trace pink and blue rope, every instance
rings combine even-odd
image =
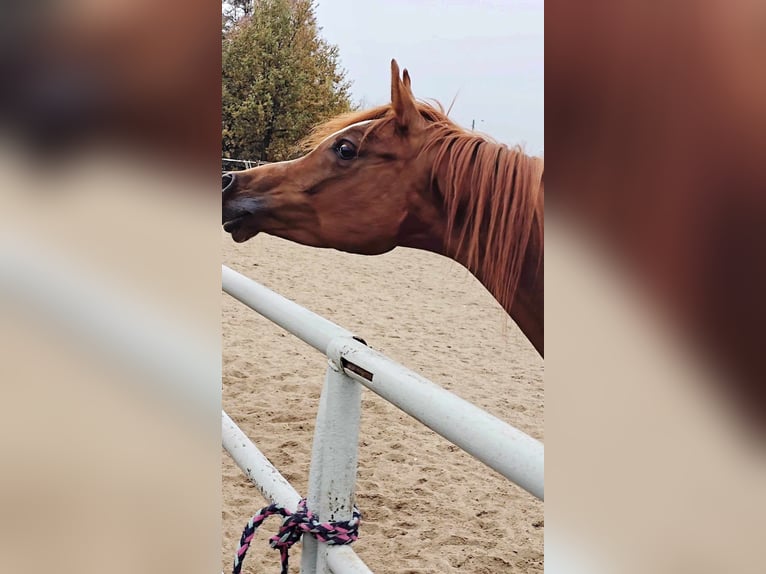
[[[233,574],[240,574],[244,559],[255,533],[264,520],[270,516],[278,514],[283,517],[283,522],[277,534],[269,539],[270,546],[280,551],[282,574],[288,574],[288,552],[290,547],[301,539],[303,534],[308,533],[313,535],[320,541],[330,545],[343,545],[353,543],[358,537],[358,530],[361,519],[358,509],[354,507],[352,519],[347,521],[321,523],[318,519],[306,506],[306,498],[299,502],[295,513],[277,504],[272,504],[262,509],[250,519],[243,532],[234,561]]]

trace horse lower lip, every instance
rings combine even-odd
[[[228,232],[232,232],[241,222],[245,216],[240,216],[233,219],[226,221],[223,225],[224,230]]]

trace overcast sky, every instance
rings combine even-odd
[[[457,92],[459,94],[450,116],[461,125],[470,128],[472,120],[476,120],[476,129],[508,144],[522,143],[529,154],[542,154],[544,147],[544,41],[543,0],[318,0],[317,17],[324,38],[339,47],[342,64],[353,82],[352,91],[354,99],[371,106],[390,101],[390,58],[396,58],[402,68],[409,68],[416,97],[437,99],[447,108]]]

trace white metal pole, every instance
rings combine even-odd
[[[266,499],[294,511],[300,499],[300,495],[226,413],[222,411],[222,427],[223,445],[238,466],[256,486]],[[372,574],[372,572],[356,554],[352,548],[347,546],[334,546],[327,548],[328,560],[334,574]],[[312,536],[304,536],[302,540],[304,553],[307,543],[316,542]],[[312,574],[303,570],[303,574]]]
[[[322,473],[324,466],[324,453],[322,437],[324,436],[324,428],[326,419],[328,393],[326,392],[327,384],[327,374],[325,380],[321,394],[316,418],[314,434],[312,445],[312,454],[309,472],[309,480],[307,497],[307,507],[316,513],[319,506]],[[301,565],[301,574],[316,574],[319,548],[318,541],[313,537],[307,537],[303,542]]]
[[[351,333],[224,266],[222,280],[225,291],[327,355],[336,362],[340,361],[340,350],[328,348],[333,338],[343,345],[346,358],[375,376],[368,379],[346,367],[346,373],[395,405],[540,499],[544,498],[544,447],[540,442],[384,356],[353,340]]]
[[[316,314],[225,266],[222,266],[222,288],[227,293],[296,336],[322,353],[326,355],[327,346],[332,339],[339,336],[353,337],[353,334],[323,317]]]
[[[332,341],[328,349],[328,355],[344,367],[345,372],[351,377],[475,457],[538,498],[544,499],[544,447],[542,443],[383,355],[352,339],[340,338]]]
[[[320,520],[334,522],[351,520],[353,514],[357,469],[362,387],[331,362],[327,371],[327,390],[328,396],[326,417],[327,421],[324,430],[323,458],[324,470],[321,475],[321,493],[319,509]],[[327,546],[320,543],[320,551],[318,555],[318,567],[326,567],[329,573]]]
[[[333,574],[374,574],[361,559],[360,559],[351,546],[331,546],[326,548],[327,562],[330,567]]]
[[[226,413],[222,411],[222,439],[223,445],[234,461],[250,480],[254,483],[265,498],[294,512],[301,499],[300,495]]]
[[[327,371],[316,424],[309,487],[308,508],[316,512],[322,522],[346,521],[352,519],[355,497],[355,488],[357,469],[358,440],[361,410],[361,397],[362,387],[343,373],[339,367],[330,362]],[[317,547],[316,574],[328,574],[332,571],[329,564],[328,550],[332,548],[320,543]],[[306,566],[312,561],[308,557]]]

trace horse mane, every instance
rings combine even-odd
[[[431,179],[433,187],[444,200],[447,249],[450,256],[462,262],[473,274],[478,276],[506,309],[510,308],[524,270],[528,246],[535,241],[542,254],[543,236],[543,207],[542,202],[544,161],[540,158],[526,155],[520,146],[509,147],[483,135],[463,129],[449,119],[441,104],[418,101],[416,107],[427,123],[424,152],[433,151],[435,155]],[[355,123],[368,120],[386,120],[371,124],[364,137],[396,120],[391,104],[366,110],[350,112],[334,118],[316,127],[300,146],[307,151],[315,148],[330,135]],[[530,262],[536,267],[532,271],[536,273],[542,260]]]
[[[484,136],[469,132],[449,121],[431,126],[429,138],[423,151],[434,150],[435,156],[432,183],[444,200],[448,246],[454,257],[460,261],[484,283],[506,309],[510,309],[526,264],[533,265],[526,270],[536,275],[542,262],[543,230],[543,159],[526,155],[520,146],[507,147]],[[527,261],[527,251],[531,243],[537,246],[538,260]]]

